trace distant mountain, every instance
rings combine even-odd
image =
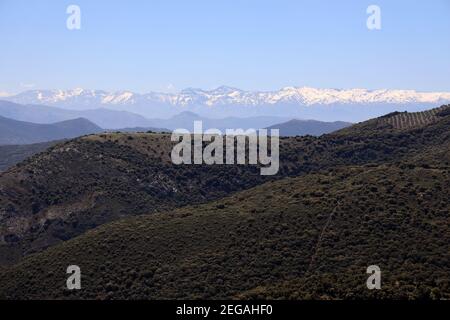
[[[109,110],[104,108],[100,109],[86,110],[81,111],[64,109],[55,107],[51,107],[43,105],[24,105],[0,100],[0,116],[22,121],[45,124],[74,119],[79,118],[85,118],[99,126],[106,129],[115,129],[127,127],[141,127],[152,126],[151,122],[143,116],[124,111]]]
[[[99,90],[87,90],[79,88],[72,90],[29,90],[7,99],[26,104],[38,103],[50,105],[69,106],[77,106],[82,109],[86,108],[90,109],[94,105],[131,105],[146,102],[150,107],[152,103],[162,103],[174,106],[187,107],[197,105],[215,106],[222,105],[229,105],[254,106],[266,104],[295,103],[308,106],[319,104],[329,105],[336,103],[346,103],[350,104],[361,103],[391,103],[402,104],[414,102],[421,103],[433,103],[450,100],[450,92],[417,92],[413,90],[380,90],[352,89],[347,90],[331,89],[321,89],[306,87],[297,88],[293,87],[287,87],[277,91],[264,92],[258,91],[246,91],[229,87],[223,86],[213,90],[187,89],[177,94],[167,93],[152,93],[140,94],[129,91],[110,92]]]
[[[266,116],[249,117],[245,118],[229,117],[219,119],[204,117],[192,112],[185,111],[168,119],[156,119],[152,120],[155,126],[158,125],[172,130],[182,128],[193,132],[194,121],[202,121],[203,130],[212,129],[218,129],[225,133],[226,129],[258,129],[263,128],[281,121],[288,120],[284,117]]]
[[[202,121],[202,130],[205,131],[209,129],[218,129],[225,134],[227,129],[259,129],[286,119],[282,117],[276,117],[266,116],[242,118],[230,117],[219,119],[215,119],[201,116],[192,112],[185,111],[168,119],[149,119],[148,122],[154,126],[142,127],[122,128],[115,130],[108,130],[110,131],[133,132],[145,132],[149,131],[156,132],[170,132],[177,129],[186,129],[193,133],[194,127],[194,121]]]
[[[17,95],[6,97],[11,101],[23,104],[42,104],[80,110],[104,108],[129,111],[149,117],[169,117],[184,111],[192,111],[208,117],[227,116],[245,117],[261,115],[272,115],[329,121],[343,120],[354,122],[385,114],[399,109],[407,111],[421,111],[436,105],[450,102],[450,92],[419,92],[412,90],[322,89],[306,87],[287,87],[277,91],[246,91],[230,87],[223,86],[213,90],[206,90],[190,88],[175,94],[171,93],[157,93],[153,92],[141,94],[128,91],[109,92],[100,90],[75,89],[71,90],[36,90],[26,91]]]
[[[221,130],[239,128],[247,129],[252,128],[256,129],[263,128],[284,121],[288,120],[288,118],[271,116],[261,116],[244,118],[230,117],[219,119],[215,119],[201,116],[192,112],[184,111],[167,119],[153,118],[155,119],[148,119],[144,117],[130,112],[105,109],[82,110],[78,111],[40,105],[22,105],[6,101],[0,101],[0,116],[22,121],[46,124],[66,120],[78,118],[85,118],[104,129],[119,130],[126,132],[139,131],[152,131],[156,132],[169,131],[181,128],[192,130],[194,121],[203,121],[204,129],[211,128],[216,128]]]
[[[72,138],[88,134],[97,133],[104,131],[100,127],[85,119],[81,118],[50,124],[38,124],[14,120],[3,117],[0,116],[0,145],[27,144]]]
[[[267,128],[268,129],[280,129],[280,136],[296,136],[309,135],[318,136],[336,131],[352,125],[351,123],[338,121],[336,122],[325,122],[313,120],[300,120],[294,119],[287,122],[274,125]]]

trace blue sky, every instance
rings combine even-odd
[[[190,0],[127,1],[79,0],[65,1],[43,0],[0,0],[0,92],[17,92],[29,89],[59,88],[64,89],[78,87],[111,90],[127,89],[139,92],[180,90],[188,87],[213,88],[224,84],[250,90],[274,90],[287,86],[310,86],[324,88],[393,88],[429,91],[450,91],[450,0],[400,1],[349,1],[249,0],[245,1],[221,0]],[[371,3],[381,7],[382,30],[369,31],[366,26],[366,9]],[[66,27],[66,9],[71,3],[81,7],[81,30],[70,31]]]

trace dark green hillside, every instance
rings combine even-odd
[[[424,168],[411,164],[358,167],[344,167],[321,174],[314,174],[267,183],[224,199],[204,205],[181,208],[175,211],[126,219],[102,226],[74,239],[27,258],[4,273],[0,279],[0,298],[40,299],[45,298],[119,299],[280,298],[294,299],[379,298],[424,298],[429,299],[450,298],[450,266],[449,167],[445,165]],[[66,277],[65,268],[72,263],[81,266],[83,290],[71,292],[64,289]],[[382,291],[369,291],[366,287],[366,267],[377,264],[382,270]]]
[[[61,241],[68,240],[90,229],[119,218],[168,210],[187,205],[205,203],[266,182],[270,179],[274,180],[289,176],[297,176],[346,165],[381,164],[387,162],[404,160],[428,148],[439,147],[449,139],[450,116],[438,114],[436,122],[410,130],[397,130],[388,124],[383,124],[383,118],[369,121],[320,138],[310,137],[283,138],[280,143],[280,173],[273,177],[261,177],[256,166],[208,165],[188,165],[174,166],[170,161],[171,142],[168,135],[158,134],[127,134],[111,133],[88,136],[56,145],[47,151],[35,156],[0,174],[0,264],[9,264],[18,261],[22,256],[44,249]]]

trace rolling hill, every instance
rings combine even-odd
[[[72,138],[88,134],[97,133],[103,131],[100,127],[87,120],[82,118],[64,121],[51,124],[38,124],[14,120],[6,118],[0,116],[0,145],[29,144]]]
[[[110,131],[118,130],[125,132],[144,132],[148,131],[161,132],[166,132],[181,128],[193,131],[193,125],[194,121],[202,121],[204,130],[212,128],[225,132],[226,129],[260,129],[283,123],[283,130],[284,132],[285,128],[294,134],[287,135],[318,135],[331,132],[351,124],[340,122],[333,122],[307,121],[300,123],[296,121],[284,124],[285,121],[290,119],[285,116],[269,116],[237,117],[214,118],[202,116],[193,112],[187,111],[183,111],[166,119],[160,118],[146,118],[142,116],[125,111],[117,111],[104,108],[85,110],[72,110],[55,107],[50,107],[42,105],[22,105],[6,101],[0,101],[0,116],[16,120],[43,124],[80,118],[85,118],[103,128]]]
[[[84,110],[81,111],[65,109],[43,105],[33,104],[29,105],[19,104],[7,101],[0,100],[0,116],[20,121],[44,124],[48,124],[81,118],[85,118],[99,126],[106,129],[116,129],[128,127],[142,127],[151,126],[148,120],[142,116],[130,112],[110,110],[103,108]]]
[[[217,128],[221,130],[237,128],[242,128],[244,129],[251,128],[257,129],[288,120],[284,117],[260,116],[241,118],[236,117],[218,118],[211,118],[203,117],[192,112],[184,111],[166,119],[154,118],[155,114],[153,113],[153,118],[148,118],[126,111],[119,111],[102,108],[83,110],[74,110],[42,105],[23,105],[0,100],[0,116],[16,120],[43,124],[47,124],[79,118],[85,118],[103,128],[109,130],[118,130],[130,132],[135,131],[149,131],[160,132],[169,131],[180,128],[185,128],[189,130],[193,130],[193,121],[202,121],[205,129],[210,128]]]

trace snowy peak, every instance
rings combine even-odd
[[[287,87],[275,93],[271,96],[272,103],[276,103],[280,101],[295,101],[305,105],[322,104],[331,104],[340,103],[344,104],[361,103],[410,103],[414,102],[433,103],[450,99],[450,92],[417,92],[413,90],[388,90],[384,89],[380,90],[354,89],[343,90],[337,89],[320,89],[308,87],[295,88],[293,87]]]
[[[286,87],[276,91],[245,91],[235,88],[222,86],[212,90],[206,90],[191,88],[183,90],[177,94],[151,92],[144,94],[140,94],[127,91],[108,92],[100,90],[90,90],[79,88],[68,90],[31,90],[7,98],[11,101],[24,104],[39,104],[69,106],[99,107],[111,105],[126,106],[140,105],[144,106],[161,105],[182,107],[195,106],[203,106],[208,107],[232,105],[237,106],[252,106],[286,104],[291,104],[304,106],[340,104],[371,104],[375,103],[396,104],[419,103],[444,103],[450,101],[450,92],[419,92],[412,90],[390,90],[384,89],[378,90],[356,89],[321,89],[309,87]]]

